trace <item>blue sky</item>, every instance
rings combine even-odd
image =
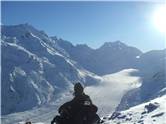
[[[12,25],[24,23],[28,23],[32,25],[38,29],[43,30],[50,36],[56,36],[63,39],[70,41],[75,44],[79,44],[82,43],[87,44],[91,47],[96,48],[103,44],[105,42],[114,41],[119,40],[129,45],[134,46],[144,51],[148,51],[154,49],[164,49],[164,35],[154,27],[154,25],[152,22],[152,16],[156,8],[161,5],[159,3],[141,2],[66,2],[58,2],[54,1],[50,2],[27,2],[23,1],[21,2],[2,2],[2,24],[8,25]]]

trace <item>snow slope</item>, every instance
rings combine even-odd
[[[95,86],[90,86],[85,89],[85,90],[91,97],[94,102],[98,107],[99,109],[99,113],[100,115],[104,115],[109,113],[115,110],[115,109],[120,102],[121,99],[126,92],[132,89],[137,88],[141,85],[141,79],[137,76],[132,76],[133,71],[134,72],[136,72],[139,70],[131,69],[126,69],[119,72],[112,74],[106,75],[102,77],[102,80],[100,84]]]
[[[101,77],[100,83],[95,85],[85,87],[85,93],[89,95],[91,98],[94,104],[98,106],[99,110],[98,113],[101,117],[114,111],[116,107],[120,102],[121,97],[129,90],[140,86],[140,78],[135,76],[132,76],[131,73],[132,73],[139,70],[132,69],[128,69],[119,72]],[[2,122],[5,124],[11,124],[11,122],[14,124],[20,122],[30,120],[28,121],[37,122],[42,122],[46,124],[50,123],[51,119],[57,114],[57,108],[65,102],[72,98],[71,93],[69,92],[64,92],[56,101],[54,104],[49,105],[38,108],[32,109],[31,111],[27,111],[18,113],[11,114],[4,116],[3,115]]]
[[[39,107],[45,104],[49,104],[53,102],[58,98],[59,100],[59,95],[67,90],[68,92],[74,83],[79,81],[87,85],[95,84],[100,80],[97,75],[91,73],[77,65],[76,65],[74,61],[67,57],[67,56],[46,34],[36,29],[29,25],[25,24],[24,25],[8,26],[2,26],[2,38],[1,40],[2,58],[2,114],[8,114],[16,112],[19,112],[31,109],[35,107]]]
[[[166,84],[166,79],[165,70],[164,68],[157,72],[156,72],[152,74],[148,73],[150,74],[147,76],[144,75],[144,77],[142,76],[141,75],[142,83],[141,87],[131,90],[126,93],[121,100],[121,103],[118,105],[117,110],[123,110],[128,109],[128,108],[142,103],[161,96],[165,94],[166,94],[166,88],[165,90]]]
[[[166,95],[162,96],[150,101],[136,106],[129,109],[125,111],[117,112],[113,114],[103,118],[103,124],[166,124],[166,104],[165,106],[166,100]]]
[[[50,123],[54,116],[58,114],[57,112],[57,108],[65,102],[72,98],[72,95],[68,92],[64,92],[64,93],[60,95],[58,100],[56,100],[54,104],[45,105],[38,108],[34,108],[30,110],[27,111],[14,113],[3,116],[2,117],[2,123],[5,124],[16,124],[20,123],[21,124],[26,124],[23,122],[31,121],[33,123],[37,123],[41,122],[45,124],[50,124]]]

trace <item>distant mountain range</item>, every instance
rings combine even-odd
[[[54,37],[50,37],[45,33],[36,29],[32,26],[28,24],[22,24],[18,25],[10,26],[1,25],[1,38],[2,60],[2,113],[3,115],[27,110],[47,104],[53,103],[67,90],[71,89],[74,83],[80,81],[86,86],[95,85],[99,83],[103,75],[114,73],[126,69],[134,68],[140,71],[132,74],[142,77],[142,86],[129,92],[122,98],[121,102],[117,108],[117,110],[123,110],[128,108],[128,107],[136,105],[148,100],[159,96],[165,94],[165,81],[166,83],[165,74],[165,54],[166,50],[155,50],[144,53],[138,49],[127,45],[121,42],[122,41],[108,42],[104,43],[99,49],[93,49],[86,45],[85,44],[75,45],[68,41]]]
[[[99,75],[103,75],[116,72],[126,68],[136,67],[136,65],[138,61],[137,56],[141,55],[142,53],[141,51],[136,48],[128,46],[123,43],[119,41],[113,42],[108,42],[104,43],[101,47],[97,49],[93,49],[84,44],[77,45],[75,46],[69,42],[68,41],[60,40],[56,40],[59,46],[64,49],[68,53],[71,58],[72,59],[79,63],[81,66],[90,71],[94,73]]]

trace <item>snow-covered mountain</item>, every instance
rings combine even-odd
[[[78,62],[81,66],[90,71],[94,73],[99,75],[103,75],[112,73],[117,72],[123,69],[131,68],[135,68],[138,60],[137,57],[138,55],[139,57],[142,53],[141,51],[134,47],[130,47],[119,41],[112,42],[108,42],[104,43],[101,47],[97,49],[93,49],[89,47],[85,44],[82,45],[82,44],[74,46],[74,45],[67,41],[61,40],[63,39],[59,40],[55,39],[58,45],[68,52],[72,59]]]
[[[80,81],[86,86],[85,91],[91,97],[93,102],[99,107],[99,112],[100,116],[114,112],[115,110],[124,110],[137,105],[144,106],[144,102],[161,97],[161,107],[166,92],[165,66],[166,50],[155,50],[144,53],[138,49],[127,45],[119,41],[105,43],[100,47],[96,49],[91,48],[85,44],[74,45],[68,41],[54,37],[50,37],[45,33],[36,29],[32,26],[28,24],[19,24],[21,25],[5,26],[1,26],[2,71],[2,113],[3,115],[2,120],[4,124],[16,124],[27,119],[29,119],[35,122],[41,122],[45,124],[48,124],[56,113],[58,107],[67,100],[71,99],[73,86],[74,83]],[[115,119],[116,123],[121,123],[122,121]],[[108,119],[105,123],[111,123]],[[139,107],[141,112],[143,107]],[[112,124],[114,120],[111,120]],[[129,110],[126,110],[125,113]]]
[[[131,47],[119,41],[113,42],[108,42],[104,43],[101,47],[97,49],[93,49],[89,47],[86,45],[78,45],[74,46],[71,42],[65,41],[61,39],[60,41],[56,40],[57,44],[68,52],[72,59],[76,61],[85,68],[97,74],[102,75],[111,74],[109,73],[117,72],[123,69],[133,68],[139,70],[138,72],[133,72],[132,75],[134,76],[138,76],[141,78],[142,86],[138,88],[128,91],[123,97],[121,101],[121,102],[117,108],[117,110],[123,110],[135,105],[136,105],[154,98],[158,96],[159,96],[159,91],[161,95],[166,93],[162,89],[166,87],[165,71],[166,67],[165,65],[166,61],[166,50],[154,50],[144,53],[143,53],[139,50],[137,48]]]
[[[58,45],[59,46],[65,50],[73,60],[77,61],[80,65],[86,69],[99,75],[104,75],[120,71],[123,69],[134,68],[140,70],[140,74],[138,75],[146,76],[150,76],[155,73],[159,72],[165,65],[166,50],[154,50],[144,53],[142,52],[138,49],[134,47],[129,46],[121,42],[122,41],[108,42],[104,43],[102,46],[96,49],[93,49],[86,45],[87,44],[74,45],[68,41],[67,41],[60,39],[55,38],[57,37],[52,37]]]
[[[126,93],[121,100],[121,102],[117,108],[117,110],[124,110],[129,108],[129,107],[137,105],[155,98],[162,96],[166,94],[166,81],[165,72],[163,71],[161,72],[159,72],[155,74],[151,77],[141,78],[142,80],[142,85],[138,88],[131,90]]]
[[[85,93],[89,95],[92,100],[94,104],[98,106],[98,113],[101,117],[106,115],[107,114],[114,112],[114,111],[116,107],[119,103],[123,95],[128,91],[135,88],[139,87],[141,82],[139,77],[130,75],[134,72],[136,72],[139,70],[131,69],[127,69],[116,73],[103,76],[101,79],[100,83],[98,85],[94,85],[88,86],[85,89]],[[50,124],[50,123],[53,118],[57,114],[57,108],[58,110],[59,106],[66,102],[66,101],[71,100],[71,96],[69,92],[64,92],[56,101],[56,103],[44,106],[42,106],[38,108],[34,108],[30,110],[22,112],[19,112],[11,114],[6,115],[2,117],[2,122],[5,124],[18,124],[19,121],[22,124],[26,121],[30,121],[34,123],[41,122],[45,124]]]
[[[139,73],[132,74],[135,75],[140,76],[142,80],[142,86],[140,87],[127,92],[123,97],[120,104],[117,108],[117,110],[123,110],[129,108],[129,107],[137,105],[141,103],[146,102],[159,96],[166,94],[166,89],[165,91],[166,85],[166,68],[165,64],[166,62],[165,57],[166,59],[166,53],[165,55],[166,50],[155,50],[142,54],[139,58],[139,63],[137,67],[138,67]]]
[[[156,115],[158,116],[154,116],[157,123],[157,124],[164,124],[161,122],[164,122],[165,115],[165,110],[164,105],[166,98],[165,100],[165,95],[162,96],[156,99],[138,106],[130,108],[129,110],[123,111],[118,111],[114,112],[115,109],[120,100],[125,93],[126,92],[132,89],[137,88],[140,86],[140,77],[132,76],[132,72],[136,72],[139,70],[129,69],[128,70],[124,70],[117,73],[112,74],[103,76],[101,83],[98,85],[92,85],[85,88],[85,92],[90,95],[95,105],[96,104],[97,105],[99,109],[98,114],[102,117],[104,118],[102,122],[106,124],[119,123],[130,124],[143,122],[143,121],[148,123],[144,124],[149,124],[146,120],[149,118],[151,123],[155,119],[151,118],[151,116]],[[19,124],[24,124],[26,120],[27,121],[31,121],[34,124],[49,124],[52,119],[57,113],[57,109],[60,105],[66,101],[70,100],[65,98],[69,96],[69,92],[68,94],[64,93],[59,99],[58,104],[53,105],[49,105],[38,108],[34,108],[34,109],[28,111],[15,113],[7,115],[2,117],[2,122],[5,124]],[[156,105],[157,105],[156,111],[152,112],[144,112],[145,110],[145,105],[151,106],[153,103],[152,107]],[[162,113],[164,112],[161,116],[160,117],[160,113]],[[162,118],[163,119],[162,121],[158,121]],[[159,114],[159,119],[158,117]]]
[[[166,59],[166,49],[162,50],[152,50],[148,52],[144,53],[137,57],[138,59],[137,70],[138,68],[141,72],[141,74],[139,74],[143,77],[150,77],[156,73],[160,72],[165,71],[166,67],[165,65]]]
[[[7,114],[20,111],[24,111],[32,108],[38,106],[53,102],[58,98],[60,94],[66,90],[70,90],[73,83],[79,81],[86,84],[84,85],[89,85],[97,82],[98,78],[96,75],[89,72],[80,67],[75,66],[75,62],[66,57],[65,56],[65,52],[60,49],[46,34],[42,32],[37,30],[31,26],[27,24],[11,26],[2,26],[2,38],[1,40],[2,58],[2,114]]]
[[[150,101],[133,107],[125,111],[117,112],[116,112],[111,115],[107,116],[102,119],[102,123],[105,124],[165,124],[166,116],[166,105],[165,107],[166,99],[166,94],[165,96],[159,97]]]

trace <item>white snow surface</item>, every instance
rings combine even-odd
[[[93,102],[97,105],[99,109],[99,113],[100,115],[104,115],[109,113],[115,110],[115,109],[119,103],[123,95],[128,91],[134,88],[136,88],[140,86],[141,84],[141,79],[138,77],[130,75],[132,74],[130,73],[135,72],[139,70],[131,69],[126,69],[119,72],[112,74],[106,75],[102,77],[102,80],[99,85],[87,87],[85,90],[85,92],[91,96]]]
[[[136,106],[124,111],[118,112],[121,114],[114,119],[108,119],[112,116],[110,115],[104,118],[103,121],[106,121],[102,124],[166,124],[166,95],[162,96],[155,99],[151,100],[150,101]],[[150,104],[152,104],[157,106],[157,108],[150,112],[147,112],[147,111],[145,107],[146,106]]]

